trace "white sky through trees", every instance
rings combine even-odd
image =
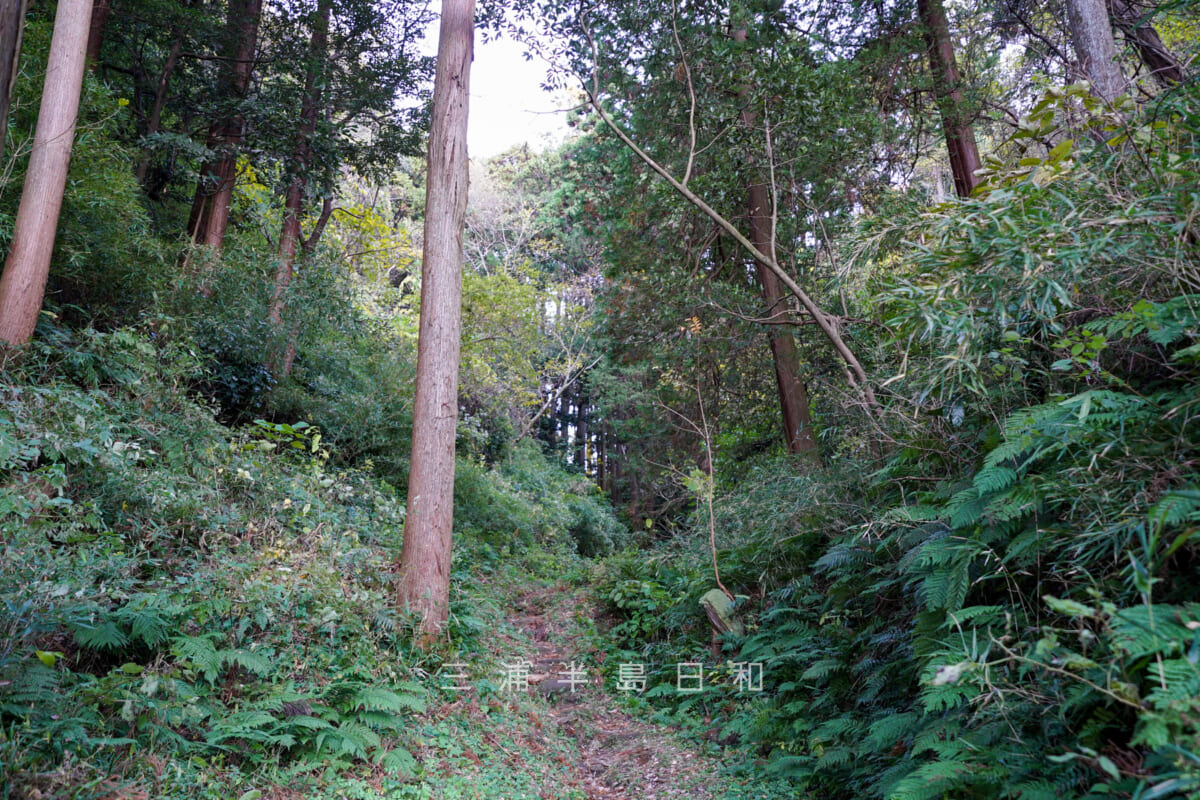
[[[506,38],[485,41],[478,29],[475,36],[475,58],[472,66],[468,136],[468,151],[472,159],[487,159],[509,148],[526,143],[535,151],[560,142],[566,129],[566,113],[558,110],[567,106],[565,99],[556,103],[555,97],[540,88],[547,74],[546,64],[538,59],[525,60],[525,46]],[[424,50],[436,54],[438,27],[436,20],[427,31]],[[440,1],[431,4],[435,13],[440,11]]]

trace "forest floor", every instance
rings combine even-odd
[[[501,609],[492,609],[486,647],[495,661],[487,676],[476,674],[473,665],[443,665],[440,676],[443,684],[457,672],[465,687],[457,700],[426,711],[421,747],[413,751],[423,766],[420,797],[435,800],[478,798],[489,800],[713,800],[755,796],[724,771],[722,754],[711,744],[676,725],[651,721],[601,673],[605,659],[596,630],[597,608],[587,588],[560,582],[524,582],[504,600]],[[741,756],[735,748],[724,752]]]
[[[508,622],[532,641],[530,687],[548,699],[546,722],[575,741],[579,750],[575,780],[589,799],[610,798],[617,800],[688,798],[703,800],[720,796],[721,764],[715,757],[697,752],[696,743],[687,742],[679,729],[641,720],[621,708],[622,701],[614,686],[605,686],[598,669],[605,660],[588,631],[597,613],[590,596],[584,591],[556,584],[528,589],[518,597]]]

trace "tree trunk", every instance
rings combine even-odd
[[[967,118],[953,44],[944,7],[941,0],[918,0],[917,6],[929,56],[936,97],[949,156],[956,192],[960,198],[968,198],[978,182],[975,172],[982,167],[972,126]]]
[[[28,342],[36,326],[44,295],[69,165],[85,65],[85,51],[91,14],[91,0],[60,0],[57,8],[38,118],[28,167],[14,228],[12,243],[0,282],[0,341],[20,346]]]
[[[814,431],[806,388],[800,376],[798,353],[792,331],[785,325],[771,325],[769,334],[786,445],[790,454],[818,457],[819,449]],[[771,228],[770,200],[767,185],[755,182],[749,189],[750,239],[759,250],[773,256],[775,251]],[[769,318],[774,319],[786,315],[786,294],[777,276],[762,262],[755,261],[756,273]]]
[[[596,483],[603,491],[607,491],[608,459],[608,426],[602,423],[598,427],[597,437],[596,458],[596,470],[595,479]]]
[[[1113,24],[1120,29],[1137,50],[1142,61],[1160,85],[1168,87],[1182,83],[1187,77],[1183,66],[1164,44],[1154,27],[1150,24],[1145,10],[1136,6],[1127,0],[1108,0],[1108,6]]]
[[[98,67],[105,33],[112,6],[112,0],[95,0],[94,4],[90,11],[89,29],[86,44],[86,62],[91,70],[95,71]]]
[[[399,605],[420,615],[420,631],[425,642],[442,630],[448,617],[458,379],[461,329],[461,275],[462,241],[468,190],[467,130],[470,68],[473,57],[474,0],[444,0],[442,7],[429,150],[412,454],[398,595]]]
[[[149,136],[157,133],[160,129],[162,112],[166,101],[169,80],[174,71],[182,51],[183,41],[182,35],[176,29],[175,36],[157,83],[155,96],[150,114],[147,120],[145,135]],[[152,157],[152,152],[148,148],[143,150],[135,169],[135,176],[139,183],[144,185]]]
[[[1084,74],[1091,84],[1093,92],[1107,103],[1111,103],[1124,92],[1126,82],[1119,66],[1116,62],[1116,49],[1105,0],[1067,0],[1068,24],[1074,48]]]
[[[19,59],[26,7],[26,0],[0,0],[0,161],[2,163],[7,130],[8,116],[14,87],[19,67]]]
[[[216,153],[215,160],[203,166],[188,223],[188,232],[193,242],[217,249],[221,249],[228,224],[233,190],[237,174],[237,150],[245,135],[245,120],[239,111],[234,110],[223,119],[217,120],[210,128],[207,141],[208,148]],[[227,98],[236,102],[246,98],[253,70],[263,0],[234,0],[229,7],[226,26],[227,56],[222,66],[222,84]]]
[[[278,329],[282,326],[287,291],[294,277],[297,252],[304,246],[301,240],[301,224],[304,212],[304,203],[308,180],[308,170],[312,155],[312,140],[316,130],[320,107],[332,4],[331,0],[320,0],[310,38],[308,63],[306,68],[305,85],[295,149],[289,169],[291,178],[285,197],[284,211],[278,247],[278,261],[274,290],[268,313],[268,322]],[[280,379],[290,374],[295,352],[295,332],[289,335],[284,355],[271,368]]]
[[[786,446],[789,453],[817,457],[819,452],[813,429],[809,402],[805,386],[800,378],[799,359],[792,332],[785,327],[772,325],[769,336]],[[756,248],[774,259],[775,253],[772,204],[768,186],[759,179],[751,179],[748,188],[748,212],[750,223],[750,238]],[[773,318],[784,314],[786,295],[778,278],[765,263],[756,260],[755,269],[768,317]],[[748,106],[749,90],[744,87],[738,93],[744,105],[740,115],[742,124],[751,129],[757,125],[757,116]],[[740,28],[733,33],[734,41],[746,41],[748,29]]]
[[[634,142],[625,132],[605,111],[599,99],[598,78],[593,72],[591,89],[587,90],[589,103],[596,114],[621,142],[654,172],[664,179],[675,191],[712,220],[718,227],[732,238],[755,259],[765,264],[795,297],[833,347],[845,365],[850,383],[861,392],[867,412],[873,417],[878,417],[880,410],[873,386],[862,363],[841,334],[839,317],[823,310],[813,299],[778,263],[775,258],[762,252],[739,229]]]

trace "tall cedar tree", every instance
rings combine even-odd
[[[268,320],[276,329],[282,326],[287,291],[295,274],[295,263],[299,248],[308,249],[312,245],[301,240],[301,229],[308,178],[307,171],[313,152],[312,140],[316,133],[318,119],[321,109],[323,80],[322,75],[326,66],[328,38],[333,0],[319,0],[310,39],[301,112],[294,153],[289,167],[290,177],[285,195],[283,218],[278,247],[278,260],[274,290],[268,313]],[[285,377],[290,373],[295,355],[295,342],[289,338],[285,351],[271,370],[281,377]],[[321,231],[332,210],[332,202],[327,198],[317,232]]]
[[[798,352],[793,334],[787,324],[773,324],[770,330],[769,339],[779,400],[786,446],[790,454],[818,457],[819,451],[813,427],[807,391],[800,374]],[[759,251],[774,258],[776,254],[772,199],[760,167],[749,166],[754,173],[748,179],[748,211],[751,241]],[[788,314],[787,295],[779,279],[765,262],[755,260],[755,272],[766,308],[767,317],[773,322],[786,323]],[[742,107],[740,115],[742,124],[752,130],[758,126],[757,114],[750,108],[750,87],[743,86],[739,91]],[[747,30],[744,24],[734,31],[733,39],[741,43],[747,41]]]
[[[18,70],[20,49],[26,6],[25,0],[1,0],[0,5],[0,157],[3,156],[9,109],[14,85]]]
[[[461,324],[461,260],[468,187],[467,131],[470,69],[473,58],[474,0],[444,0],[442,10],[428,158],[428,173],[412,453],[404,537],[400,563],[399,604],[421,616],[420,631],[427,639],[442,630],[448,617],[451,546]]]
[[[1138,5],[1127,0],[1109,0],[1108,5],[1113,25],[1122,31],[1127,40],[1135,46],[1142,61],[1151,71],[1152,76],[1165,88],[1182,83],[1187,77],[1186,71],[1179,60],[1166,46],[1156,30],[1148,19],[1146,11]]]
[[[60,0],[57,8],[41,102],[31,153],[14,229],[11,247],[0,282],[0,341],[17,345],[27,343],[33,334],[43,300],[70,161],[85,66],[85,54],[91,18],[92,0]]]
[[[982,166],[972,126],[966,114],[959,73],[945,9],[941,0],[918,0],[917,7],[929,57],[934,87],[957,195],[963,198],[969,197],[979,180],[974,173]]]
[[[230,0],[225,35],[226,51],[221,63],[221,85],[225,99],[233,104],[221,119],[216,120],[209,130],[207,146],[214,154],[213,159],[202,168],[188,223],[188,232],[193,242],[217,249],[222,247],[228,225],[237,168],[237,152],[245,135],[245,119],[237,105],[248,93],[253,70],[263,0]]]

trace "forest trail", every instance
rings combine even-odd
[[[614,686],[605,686],[599,671],[605,659],[581,628],[596,615],[593,601],[585,592],[558,584],[531,588],[518,596],[509,622],[532,640],[530,688],[548,697],[548,722],[578,743],[577,781],[590,800],[663,800],[686,797],[695,800],[708,800],[721,795],[720,761],[699,752],[677,730],[638,719],[622,709],[621,699]]]

